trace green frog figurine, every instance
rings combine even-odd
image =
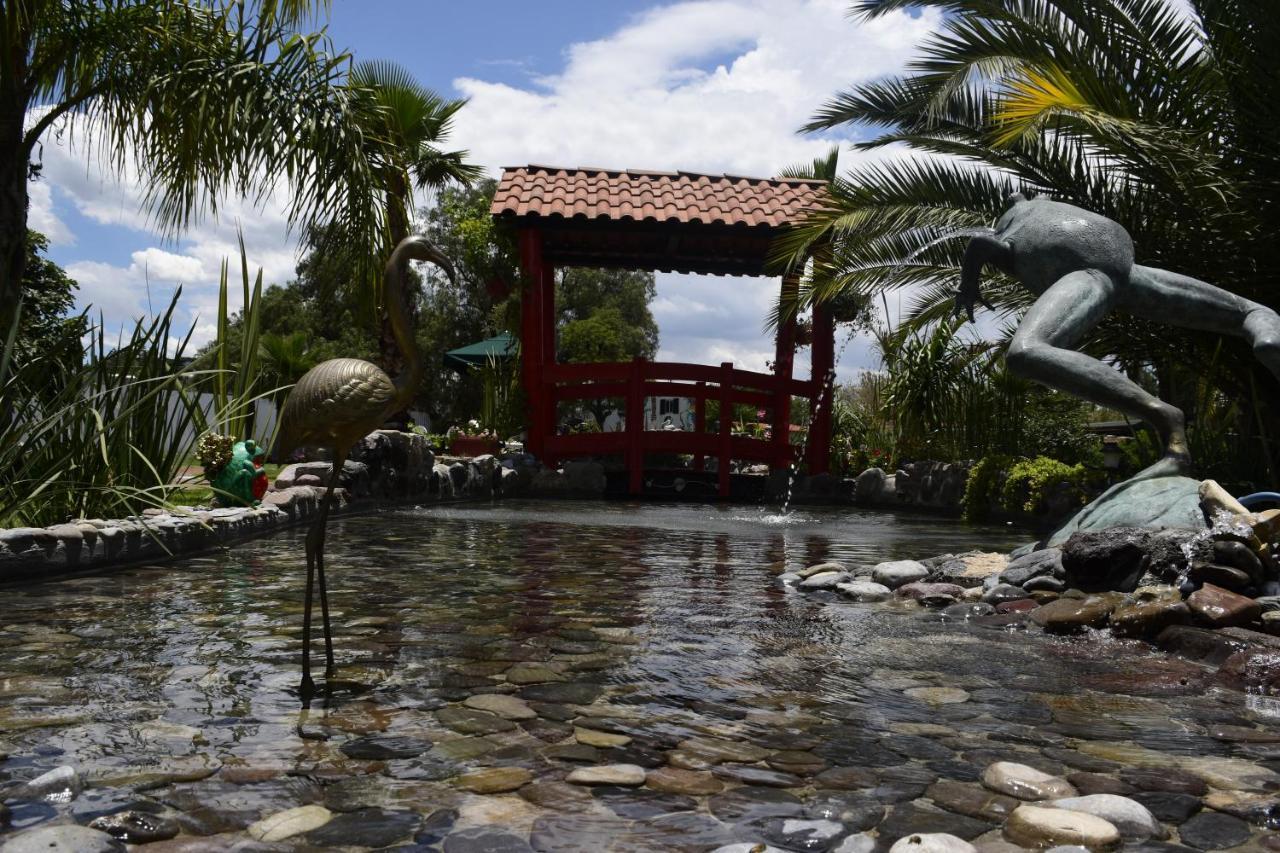
[[[230,459],[214,471],[209,479],[215,490],[215,500],[221,506],[257,506],[267,489],[268,479],[263,466],[267,456],[266,449],[249,439],[234,443],[231,448]]]

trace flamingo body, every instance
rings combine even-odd
[[[397,391],[394,381],[383,370],[370,362],[351,358],[335,358],[321,363],[310,369],[293,388],[282,410],[279,446],[291,450],[301,446],[348,449],[370,432],[379,428],[396,409]]]

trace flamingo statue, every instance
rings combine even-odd
[[[291,391],[282,409],[276,456],[282,459],[301,446],[321,446],[329,449],[333,467],[319,509],[306,538],[307,577],[303,625],[303,646],[301,696],[306,703],[316,691],[310,668],[311,619],[314,583],[318,580],[326,656],[326,679],[333,676],[334,660],[323,559],[327,520],[331,501],[352,445],[383,425],[389,416],[408,407],[416,393],[423,377],[422,359],[413,337],[402,293],[409,260],[432,261],[454,280],[453,264],[424,236],[415,234],[402,239],[393,251],[384,271],[384,298],[394,338],[404,360],[405,370],[393,379],[375,364],[358,359],[338,358],[322,362],[305,373]]]

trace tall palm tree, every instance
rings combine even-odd
[[[990,224],[1012,191],[1051,195],[1116,219],[1131,232],[1144,262],[1205,279],[1275,307],[1274,271],[1280,268],[1280,158],[1272,138],[1280,120],[1280,23],[1271,0],[1194,0],[1191,16],[1166,0],[859,0],[852,11],[866,19],[913,7],[941,9],[938,31],[924,43],[905,74],[855,86],[824,105],[805,130],[818,131],[850,124],[877,128],[859,150],[905,147],[912,155],[859,166],[832,183],[832,202],[778,245],[778,260],[795,264],[820,240],[832,244],[824,266],[800,299],[825,299],[842,290],[870,294],[892,287],[912,287],[912,317],[926,323],[949,314],[964,240],[945,238],[959,229]],[[1218,341],[1150,329],[1138,321],[1119,317],[1101,325],[1088,348],[1128,364],[1201,366]],[[1221,380],[1228,389],[1246,394],[1273,381],[1256,373],[1250,354],[1229,344]],[[993,276],[988,297],[998,313],[1011,320],[1029,303],[1029,295],[1010,282]]]
[[[376,187],[352,97],[360,90],[344,85],[350,58],[332,50],[323,34],[295,31],[328,5],[327,0],[218,0],[205,3],[158,0],[8,0],[0,8],[0,306],[0,330],[11,327],[23,267],[29,181],[38,176],[40,142],[52,128],[69,125],[117,173],[136,162],[147,190],[145,202],[157,225],[172,234],[227,195],[261,198],[283,179],[291,181],[289,221],[307,229],[337,218],[346,232],[370,238],[382,229],[383,211],[368,202]]]
[[[454,116],[466,103],[465,99],[446,100],[417,81],[408,70],[390,61],[357,62],[352,71],[351,84],[362,89],[362,128],[366,136],[366,151],[376,177],[386,228],[382,241],[368,246],[374,258],[384,257],[409,234],[414,190],[434,189],[450,183],[468,184],[483,176],[483,168],[466,162],[467,150],[447,151],[440,147],[451,133]],[[400,355],[386,311],[378,310],[381,319],[380,348],[382,367],[389,372],[401,371]],[[372,275],[367,278],[375,305],[380,306],[382,276]]]

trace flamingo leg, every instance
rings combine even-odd
[[[299,690],[304,706],[308,706],[315,692],[315,685],[311,675],[310,662],[311,619],[316,560],[316,543],[318,530],[322,534],[323,516],[318,516],[308,533],[306,540],[307,579],[304,606],[303,629],[302,676]]]
[[[321,505],[320,516],[320,525],[321,533],[316,556],[316,561],[322,617],[326,655],[326,678],[332,677],[335,667],[323,556],[325,536],[333,492],[338,484],[346,459],[345,454],[335,453],[329,482]]]

